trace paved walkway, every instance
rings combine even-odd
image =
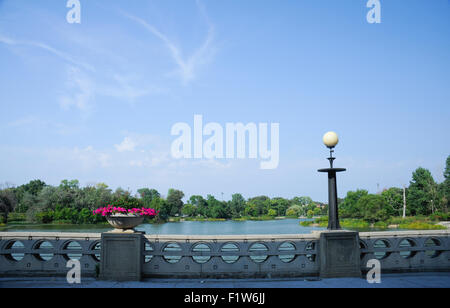
[[[81,280],[81,284],[68,284],[65,278],[0,278],[0,288],[111,288],[450,288],[450,273],[410,273],[406,274],[382,274],[380,284],[369,284],[366,279],[352,278],[321,279],[317,278],[273,279],[163,279],[146,279],[140,282],[123,282],[99,281],[93,278],[86,278]]]

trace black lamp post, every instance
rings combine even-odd
[[[333,156],[334,148],[337,144],[339,140],[337,134],[333,132],[329,132],[324,135],[323,140],[324,144],[330,149],[330,156],[328,159],[330,163],[330,168],[320,169],[319,168],[318,172],[324,172],[328,173],[328,193],[329,203],[328,201],[329,209],[329,215],[328,230],[340,230],[341,228],[339,222],[338,209],[337,194],[336,173],[346,171],[346,169],[342,168],[333,168],[333,161],[336,159]]]

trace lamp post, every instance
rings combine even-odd
[[[341,228],[339,222],[338,209],[337,194],[336,173],[346,171],[346,169],[342,168],[334,168],[333,163],[336,158],[332,156],[334,152],[334,147],[338,144],[339,140],[338,135],[334,132],[327,132],[323,137],[323,141],[326,146],[330,149],[330,157],[326,158],[330,161],[330,168],[320,169],[319,168],[318,172],[324,172],[328,173],[328,193],[329,203],[328,201],[329,209],[329,215],[328,230],[340,230]]]

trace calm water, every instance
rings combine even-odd
[[[314,227],[302,227],[299,222],[308,219],[284,219],[282,220],[256,221],[214,221],[216,222],[200,221],[170,222],[162,224],[143,224],[135,228],[139,231],[144,231],[148,234],[169,234],[192,235],[226,235],[249,234],[304,234],[309,233],[313,230],[324,230],[324,228]],[[89,232],[98,233],[113,230],[107,225],[45,225],[23,226],[9,226],[0,230],[0,232]]]

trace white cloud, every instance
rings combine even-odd
[[[25,115],[5,124],[9,128],[13,128],[19,130],[31,131],[36,132],[46,133],[48,132],[63,136],[69,136],[79,133],[84,129],[78,125],[69,125],[66,123],[61,123],[45,119],[40,116],[36,115]]]
[[[73,106],[80,110],[85,116],[91,113],[93,108],[93,104],[92,101],[95,95],[95,85],[93,81],[84,73],[79,69],[72,66],[68,68],[68,79],[66,83],[67,91],[68,93],[60,97],[60,106],[67,110]]]
[[[154,26],[148,23],[144,20],[138,17],[122,12],[123,15],[139,24],[152,34],[161,40],[168,49],[173,60],[177,64],[178,68],[174,73],[181,78],[183,84],[186,84],[192,81],[196,77],[196,73],[200,67],[210,61],[215,51],[213,44],[215,33],[215,29],[207,16],[206,11],[199,1],[196,1],[197,5],[208,26],[207,35],[203,42],[192,54],[192,55],[186,58],[183,57],[181,48],[177,47],[175,43]]]
[[[18,45],[26,45],[39,48],[45,50],[58,57],[65,61],[77,66],[79,66],[89,71],[95,71],[94,67],[84,62],[80,61],[76,59],[72,56],[64,52],[52,47],[45,43],[35,41],[21,40],[16,40],[0,35],[0,42],[11,46]]]
[[[96,166],[100,166],[104,168],[110,166],[110,160],[111,158],[109,154],[95,150],[91,145],[83,149],[80,149],[77,147],[72,150],[73,155],[72,157],[76,160],[80,161],[84,168],[91,168]]]
[[[139,98],[154,94],[162,93],[166,91],[165,89],[158,87],[153,85],[137,86],[138,83],[144,83],[136,77],[117,73],[113,73],[112,79],[112,85],[108,85],[100,86],[97,89],[99,94],[105,96],[112,97],[118,99],[123,100],[132,104]]]
[[[114,145],[114,146],[118,152],[126,152],[128,151],[133,152],[138,144],[131,138],[129,137],[125,137],[123,141],[119,144]]]

